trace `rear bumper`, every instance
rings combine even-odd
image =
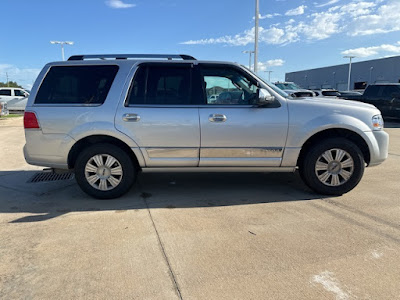
[[[52,156],[53,157],[35,156],[31,156],[27,150],[26,144],[23,149],[24,156],[27,163],[31,165],[40,166],[58,169],[68,169],[68,164],[59,159],[61,158],[60,157],[56,157]]]
[[[384,131],[374,131],[366,133],[369,138],[371,143],[370,148],[370,154],[371,156],[369,166],[375,166],[380,164],[387,159],[388,155],[389,141],[389,134]]]
[[[43,134],[41,130],[30,129],[25,131],[26,143],[23,149],[25,159],[28,164],[62,169],[68,169],[68,153],[75,141],[67,135],[55,134]]]

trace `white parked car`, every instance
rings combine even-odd
[[[219,96],[220,95],[214,94],[212,96],[211,94],[208,98],[208,103],[215,103],[217,100]]]
[[[14,99],[18,99],[27,98],[29,95],[29,93],[25,90],[21,88],[5,87],[0,87],[0,101],[7,102]]]
[[[27,104],[28,98],[29,97],[24,97],[26,98],[15,98],[7,102],[7,106],[10,113],[15,113],[22,112],[24,111]]]
[[[323,97],[336,98],[340,97],[340,93],[336,90],[332,89],[321,89],[319,90],[313,90],[317,97]]]
[[[300,87],[293,82],[276,82],[275,85],[282,90],[292,97],[312,97],[316,96],[314,92],[311,90],[304,89]]]

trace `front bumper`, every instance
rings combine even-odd
[[[375,166],[380,164],[387,159],[388,155],[389,143],[389,134],[382,130],[383,131],[374,131],[366,133],[369,138],[371,143],[370,148],[370,161],[369,166]]]

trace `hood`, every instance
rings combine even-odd
[[[305,97],[303,98],[295,98],[291,100],[294,101],[300,101],[305,102],[309,104],[312,104],[326,106],[335,106],[360,108],[371,109],[375,109],[377,108],[373,105],[357,101],[347,100],[338,98],[324,97]]]

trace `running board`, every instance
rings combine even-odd
[[[279,172],[293,172],[297,169],[294,167],[181,167],[177,168],[163,167],[157,168],[142,168],[142,172],[164,172],[168,173],[181,172],[239,172]]]

